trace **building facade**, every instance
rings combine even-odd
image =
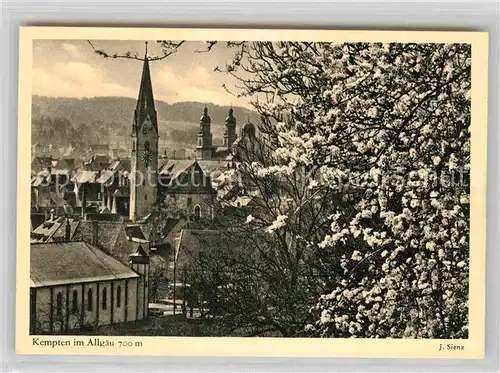
[[[31,244],[30,275],[31,279],[30,294],[30,334],[63,334],[72,330],[92,328],[111,324],[141,320],[147,317],[148,300],[147,295],[149,258],[141,248],[131,256],[130,264],[131,268],[85,242],[60,242],[56,243]]]

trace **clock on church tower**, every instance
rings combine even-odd
[[[153,160],[153,153],[149,148],[149,142],[146,142],[147,146],[145,144],[145,149],[142,151],[141,156],[141,160],[143,164],[147,167],[152,164]]]

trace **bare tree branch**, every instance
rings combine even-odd
[[[183,45],[185,41],[174,42],[168,41],[156,41],[161,45],[162,49],[162,54],[159,56],[147,56],[149,61],[157,61],[162,60],[177,52],[178,49]],[[129,51],[123,54],[115,53],[109,53],[105,51],[94,46],[94,45],[89,39],[87,41],[94,51],[95,53],[104,58],[108,58],[119,59],[119,58],[126,59],[130,59],[142,61],[145,59],[140,56],[138,52],[133,54]]]

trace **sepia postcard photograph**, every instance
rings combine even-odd
[[[437,32],[91,28],[24,27],[20,33],[17,273],[17,351],[32,354],[120,354],[135,355],[478,358],[484,355],[486,212],[487,34],[475,32]]]

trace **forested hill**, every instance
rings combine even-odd
[[[134,98],[120,97],[68,98],[39,96],[32,96],[32,109],[33,143],[46,143],[66,145],[76,141],[83,144],[113,142],[123,137],[128,137],[130,133],[136,101]],[[161,101],[156,101],[156,107],[158,114],[160,137],[166,140],[178,143],[196,142],[196,134],[199,124],[199,120],[205,104],[200,102],[182,102],[171,104]],[[211,117],[214,137],[220,137],[223,131],[224,121],[228,114],[230,106],[221,106],[208,103],[208,110]],[[258,121],[257,113],[241,107],[234,107],[234,114],[239,124],[243,123],[249,116],[251,121]]]

